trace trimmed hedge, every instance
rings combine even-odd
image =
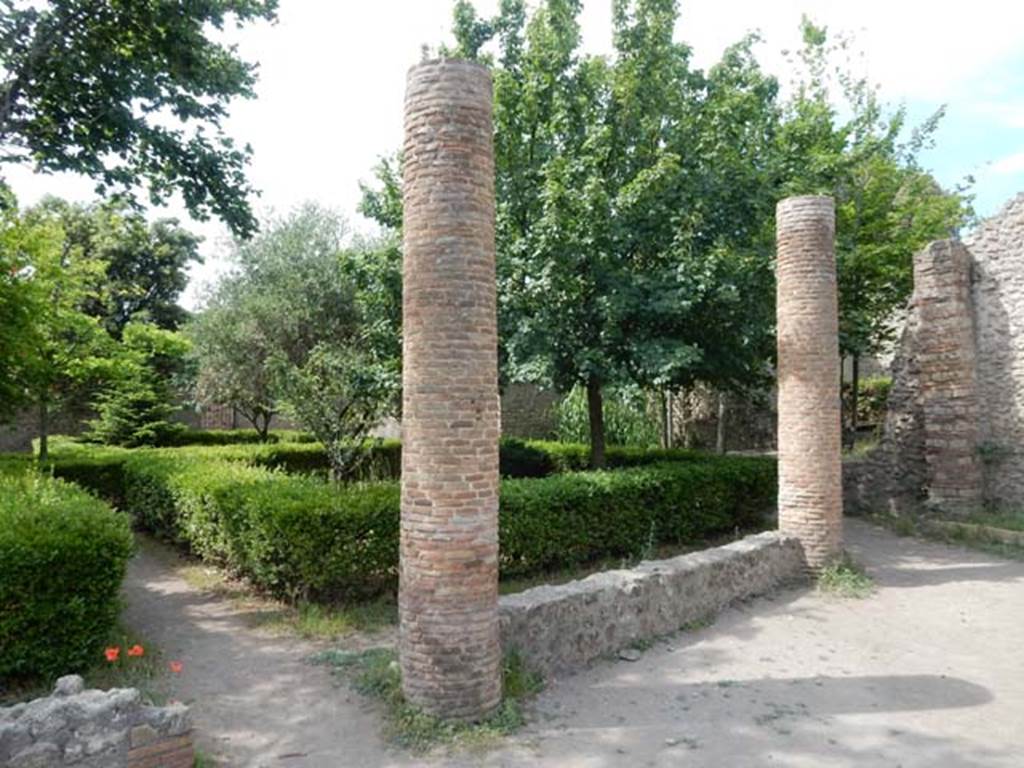
[[[128,517],[71,484],[42,475],[27,473],[0,476],[0,669],[0,678],[46,678],[81,670],[97,662],[101,648],[116,621],[120,605],[118,593],[133,546]]]
[[[161,447],[242,445],[247,444],[255,444],[260,445],[284,443],[310,443],[315,442],[315,438],[309,433],[296,430],[270,430],[265,442],[261,441],[258,432],[254,429],[203,430],[197,429],[189,429],[171,436]]]
[[[141,524],[164,537],[183,543],[202,557],[218,561],[267,590],[286,597],[324,598],[377,592],[394,586],[398,568],[399,486],[395,481],[336,486],[312,477],[290,475],[260,466],[183,452],[139,450],[124,463],[126,506]],[[759,525],[763,511],[775,501],[775,463],[768,458],[718,457],[611,472],[592,472],[502,482],[500,507],[501,575],[520,576],[573,565],[601,557],[639,555],[649,543],[696,544],[709,536]]]
[[[297,474],[325,474],[330,466],[322,444],[302,441],[303,433],[278,431],[278,442],[264,443],[229,439],[241,432],[245,437],[254,435],[253,431],[233,430],[203,432],[197,430],[186,434],[199,436],[197,442],[174,448],[156,449],[138,448],[135,452],[173,450],[175,455],[225,459]],[[128,449],[84,443],[72,438],[58,436],[51,439],[50,460],[44,468],[56,476],[78,483],[102,497],[120,505],[124,492],[122,466],[130,453]],[[499,447],[499,470],[502,478],[539,478],[561,473],[586,471],[589,464],[589,447],[585,445],[503,438]],[[359,481],[376,481],[399,478],[401,470],[401,443],[396,439],[367,442],[365,448],[367,455],[350,480]],[[683,449],[659,449],[612,446],[606,450],[607,469],[613,469],[651,465],[656,463],[708,460],[709,454]],[[0,454],[0,472],[5,471],[4,458],[14,468],[31,459],[28,454]]]

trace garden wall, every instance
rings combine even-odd
[[[903,510],[924,506],[952,513],[970,511],[985,503],[1016,506],[1024,502],[1024,197],[1021,193],[996,216],[983,222],[965,242],[950,240],[933,243],[914,257],[915,288],[910,311],[893,366],[893,382],[882,440],[876,452],[846,467],[846,500],[848,508]]]
[[[503,645],[508,650],[515,650],[532,670],[547,674],[570,670],[639,642],[647,641],[708,618],[735,601],[760,595],[804,577],[806,566],[801,547],[796,539],[782,537],[775,531],[749,536],[727,545],[664,560],[643,562],[635,568],[602,572],[577,581],[555,586],[545,585],[501,598],[499,607]]]
[[[0,709],[0,765],[10,768],[41,768],[45,766],[68,766],[72,768],[193,768],[194,758],[189,710],[185,705],[177,704],[166,707],[154,707],[143,705],[136,689],[84,690],[82,678],[72,674],[59,679],[52,695],[26,703]]]

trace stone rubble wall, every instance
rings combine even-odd
[[[613,654],[635,643],[650,640],[708,618],[735,601],[760,595],[804,578],[807,568],[800,542],[772,531],[749,536],[727,545],[664,560],[643,562],[635,568],[602,572],[566,584],[541,586],[500,598],[501,635],[504,649],[516,651],[529,668],[546,675],[570,671],[601,657]]]
[[[52,694],[29,702],[0,709],[0,765],[10,768],[47,768],[59,766],[74,768],[192,768],[194,760],[189,709],[181,703],[160,708],[144,705],[136,689],[85,690],[81,676],[71,675],[59,679]]]
[[[847,511],[917,511],[926,507],[947,513],[969,512],[985,503],[1017,506],[1024,502],[1024,192],[976,230],[964,243],[953,240],[934,242],[915,256],[915,287],[908,319],[896,356],[885,427],[879,447],[867,457],[848,462],[844,468],[844,500]]]
[[[965,242],[974,260],[973,286],[972,290],[977,351],[977,377],[981,405],[980,436],[987,500],[1000,504],[1017,505],[1024,503],[1024,192],[1006,205],[998,215],[982,223]]]

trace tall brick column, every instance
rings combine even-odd
[[[914,257],[914,307],[919,321],[918,350],[921,396],[924,414],[925,457],[928,471],[928,503],[944,511],[956,513],[977,509],[983,502],[983,469],[978,451],[980,414],[976,370],[976,348],[971,287],[971,255],[960,242],[946,240],[932,243]]]
[[[494,184],[491,80],[486,68],[471,63],[448,60],[420,64],[409,71],[405,107],[404,184],[402,495],[401,501],[400,652],[405,698],[428,712],[451,719],[473,720],[493,711],[501,699],[501,656],[497,604],[498,546],[498,446],[500,415],[497,375]]]
[[[842,547],[842,498],[837,290],[834,245],[835,218],[833,199],[822,196],[808,196],[783,199],[777,206],[777,276],[779,531],[801,540],[809,568],[816,571],[837,557]]]

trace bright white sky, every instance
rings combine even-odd
[[[677,37],[693,46],[697,66],[708,67],[717,60],[725,46],[758,29],[766,41],[757,51],[762,65],[786,83],[790,78],[781,51],[798,47],[798,25],[803,12],[832,31],[852,33],[870,79],[881,84],[886,101],[907,103],[912,121],[920,121],[944,103],[949,109],[938,136],[938,147],[923,160],[945,185],[953,185],[969,174],[976,176],[976,208],[984,215],[994,213],[1010,196],[1024,190],[1024,3],[1007,0],[974,0],[968,5],[937,0],[685,0]],[[279,23],[253,26],[234,34],[244,58],[261,62],[257,100],[235,104],[227,129],[238,141],[251,143],[255,151],[249,178],[262,193],[257,209],[284,211],[311,198],[346,213],[357,230],[370,227],[355,211],[359,180],[368,180],[377,157],[391,152],[400,145],[405,72],[420,59],[421,46],[449,39],[451,0],[281,0]],[[8,169],[7,179],[23,204],[31,204],[46,193],[84,201],[93,198],[91,182],[69,176],[36,176],[26,169]],[[205,264],[195,269],[184,303],[194,306],[201,284],[212,279],[223,264],[225,230],[218,222],[191,223],[179,205],[153,215],[175,215],[204,236]],[[610,49],[611,0],[585,0],[582,21],[585,49],[601,53]],[[476,0],[482,16],[494,13],[499,0]]]

